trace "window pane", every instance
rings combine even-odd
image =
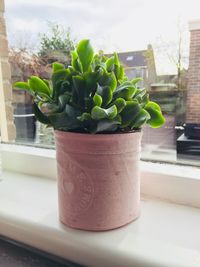
[[[200,19],[198,3],[194,0],[181,2],[181,9],[179,0],[165,2],[156,0],[146,1],[129,0],[109,1],[66,1],[62,0],[52,1],[28,1],[22,0],[18,1],[6,0],[6,16],[7,32],[9,43],[9,60],[11,65],[12,83],[21,80],[26,81],[30,75],[37,75],[48,80],[51,75],[51,63],[55,61],[62,62],[67,66],[70,62],[70,52],[81,38],[89,38],[96,50],[103,50],[106,55],[111,55],[115,50],[125,69],[125,73],[130,80],[140,76],[144,79],[138,83],[138,88],[146,87],[152,101],[156,101],[161,107],[166,119],[165,125],[158,129],[153,129],[148,126],[143,127],[142,158],[149,160],[177,162],[189,164],[200,164],[200,75]],[[44,146],[54,146],[53,130],[42,125],[36,121],[33,110],[32,98],[24,91],[13,90],[13,101],[14,121],[16,128],[16,142]]]

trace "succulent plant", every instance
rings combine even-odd
[[[36,117],[39,121],[58,130],[86,133],[102,133],[125,132],[137,130],[141,128],[146,122],[151,128],[157,128],[164,124],[165,120],[158,104],[149,100],[149,96],[146,90],[137,88],[137,83],[141,78],[130,80],[125,76],[123,67],[120,63],[116,52],[112,57],[107,57],[100,53],[95,55],[89,40],[81,40],[72,54],[72,60],[71,65],[66,68],[61,63],[53,63],[52,77],[50,81],[32,75],[27,82],[17,82],[14,86],[16,89],[25,90],[33,96],[34,102],[34,109]]]

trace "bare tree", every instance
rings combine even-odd
[[[181,26],[179,22],[178,26],[178,30],[177,39],[174,41],[167,41],[160,37],[159,44],[156,45],[155,48],[157,54],[161,54],[166,55],[169,60],[171,64],[175,66],[177,75],[176,82],[177,86],[180,90],[185,82],[183,78],[183,75],[184,77],[186,72],[185,69],[187,68],[188,64],[188,45],[189,43],[186,32],[186,29],[182,26]]]

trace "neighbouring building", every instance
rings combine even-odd
[[[187,123],[200,124],[200,20],[194,20],[189,23],[190,35],[191,33],[190,40],[190,47],[189,64],[188,77],[187,98],[187,108],[186,121]]]
[[[177,140],[177,154],[180,159],[186,155],[190,157],[194,160],[194,159],[199,161],[200,155],[200,20],[194,20],[189,23],[190,37],[190,52],[189,59],[188,80],[186,102],[186,118],[185,122],[184,133]]]

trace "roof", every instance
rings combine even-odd
[[[148,51],[146,50],[140,50],[142,51],[137,51],[121,52],[117,53],[120,61],[125,67],[134,67],[147,66],[147,64],[145,54]],[[108,55],[106,56],[112,56],[110,55],[112,54]]]

